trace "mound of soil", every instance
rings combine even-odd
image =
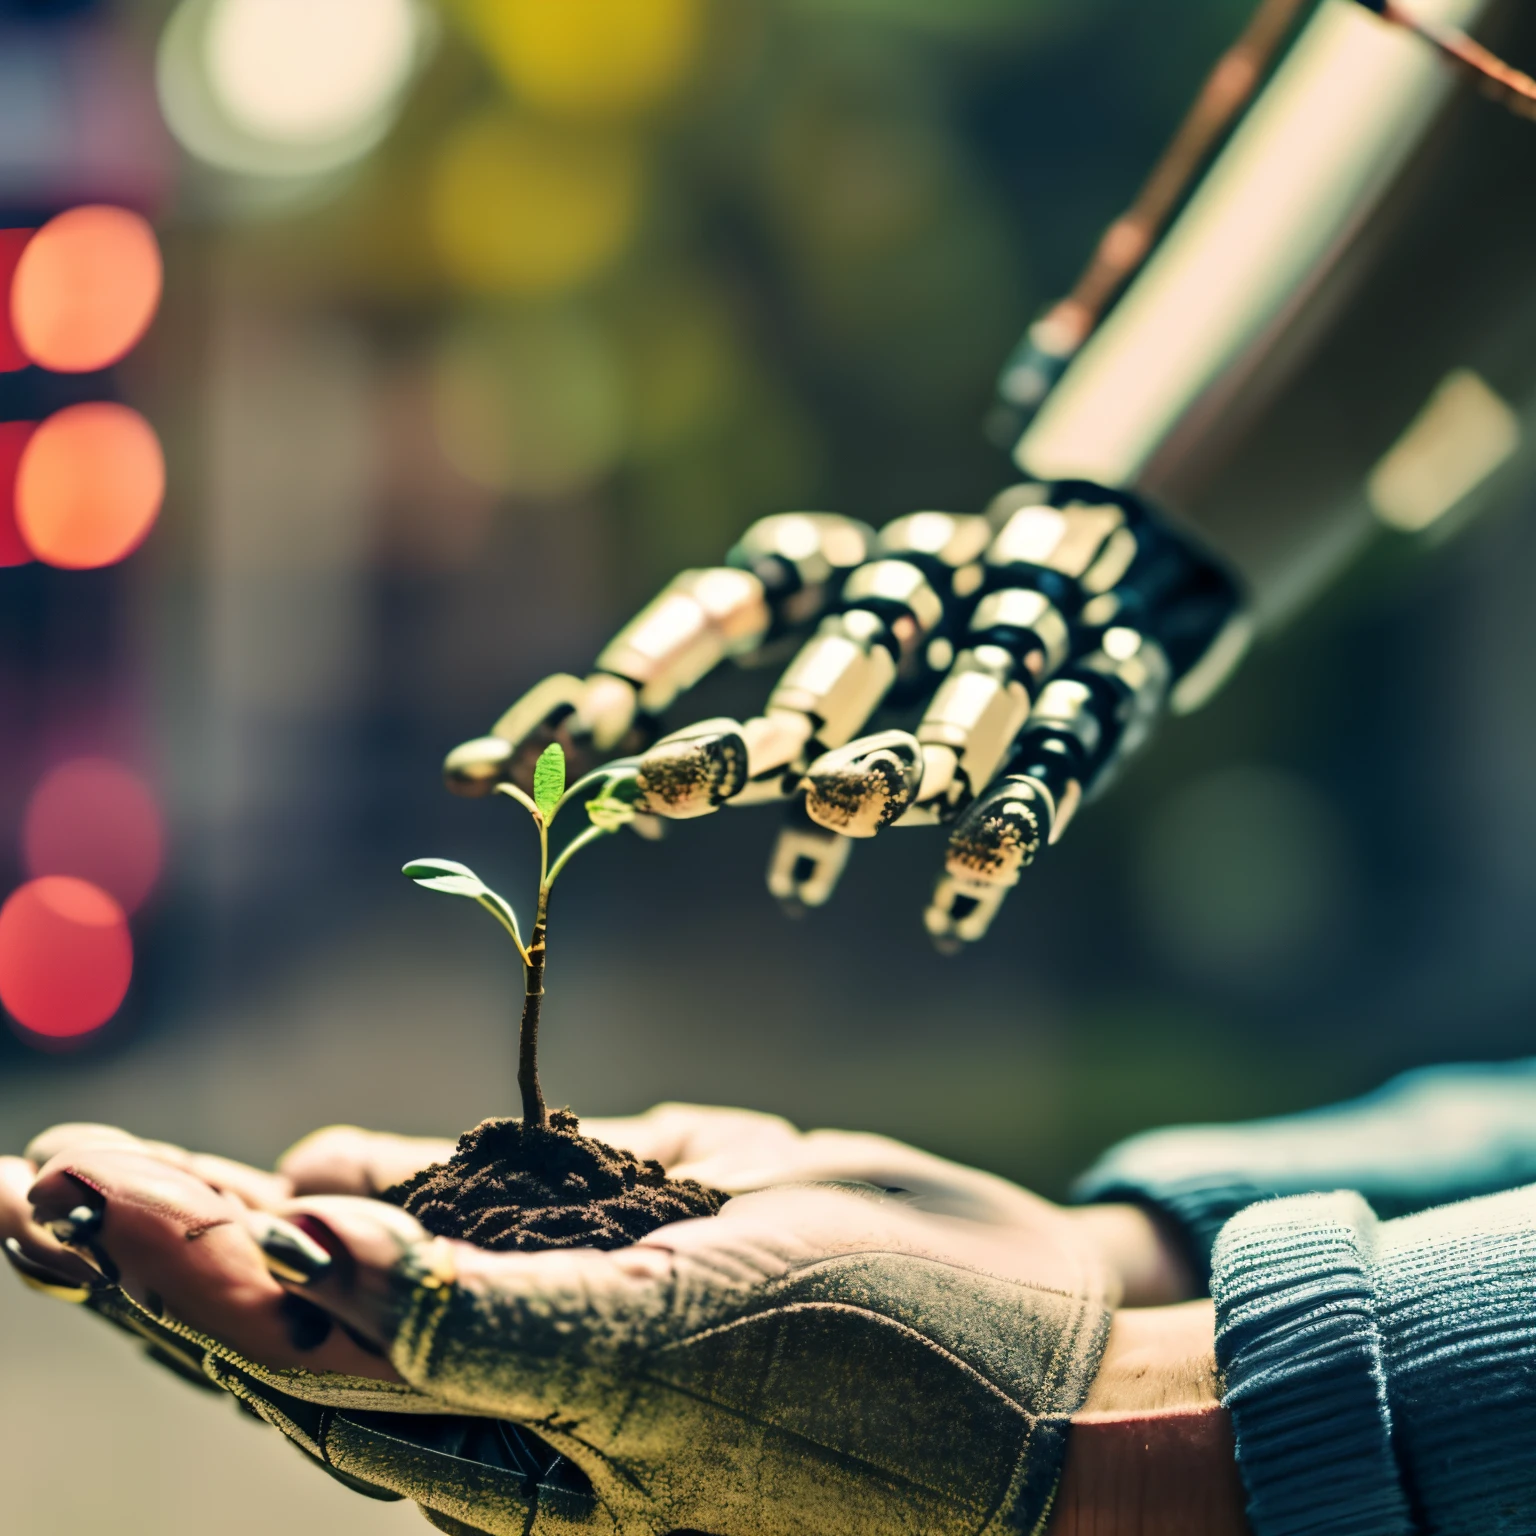
[[[383,1193],[382,1198],[406,1209],[432,1234],[464,1240],[486,1249],[534,1251],[577,1246],[611,1249],[631,1244],[669,1222],[716,1214],[729,1196],[693,1181],[668,1179],[661,1165],[581,1135],[575,1115],[552,1110],[547,1126],[527,1129],[519,1119],[488,1119],[464,1134],[449,1161],[431,1166]]]

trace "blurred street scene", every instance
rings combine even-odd
[[[1252,6],[1235,0],[737,0],[0,0],[0,476],[0,889],[29,925],[0,957],[0,1140],[9,1151],[56,1119],[93,1119],[267,1163],[304,1130],[335,1120],[446,1134],[515,1107],[516,956],[486,923],[421,895],[397,871],[410,856],[460,858],[526,902],[536,848],[516,808],[445,795],[440,760],[550,670],[584,671],[607,636],[680,567],[713,564],[753,518],[782,508],[841,510],[876,524],[914,508],[977,510],[1017,472],[982,430],[998,368],[1031,316],[1067,287]],[[833,905],[790,923],[761,884],[775,818],[743,810],[601,845],[562,883],[545,1018],[545,1091],[582,1114],[637,1111],[665,1097],[737,1104],[895,1135],[1057,1193],[1100,1146],[1143,1125],[1272,1112],[1341,1097],[1413,1063],[1528,1053],[1535,996],[1536,510],[1528,487],[1446,539],[1382,542],[1196,717],[1176,724],[1019,888],[985,944],[956,961],[933,954],[920,924],[942,839],[906,831],[860,846]],[[116,1337],[0,1278],[0,1479],[14,1536],[357,1533],[421,1527],[416,1513],[352,1498],[235,1410],[143,1369]],[[728,671],[684,702],[676,719],[755,712],[769,678]],[[82,320],[57,298],[85,273],[104,296]]]

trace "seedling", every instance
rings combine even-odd
[[[464,864],[442,859],[417,859],[405,864],[402,873],[426,889],[472,899],[498,920],[515,945],[524,966],[525,990],[519,1031],[518,1078],[525,1128],[544,1128],[549,1120],[537,1073],[537,1043],[547,955],[547,931],[550,893],[560,874],[577,852],[602,837],[616,832],[633,820],[637,783],[633,764],[622,761],[603,766],[567,789],[564,753],[558,744],[549,745],[535,763],[532,796],[510,782],[496,785],[497,792],[518,801],[532,817],[540,841],[540,874],[533,928],[525,943],[514,908]],[[550,862],[550,832],[560,809],[584,794],[589,824]]]

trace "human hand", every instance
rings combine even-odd
[[[397,1374],[374,1348],[351,1337],[326,1315],[279,1285],[258,1239],[265,1239],[269,1250],[286,1238],[304,1248],[306,1240],[227,1188],[213,1188],[206,1174],[217,1174],[253,1194],[274,1195],[275,1185],[263,1185],[257,1171],[216,1159],[192,1159],[178,1148],[143,1143],[105,1127],[67,1127],[29,1152],[64,1146],[40,1168],[29,1158],[0,1157],[0,1242],[13,1269],[35,1287],[69,1300],[88,1302],[117,1292],[129,1298],[147,1320],[218,1336],[238,1352],[282,1370],[298,1369],[393,1381]],[[160,1250],[170,1247],[177,1262],[164,1264]],[[200,1161],[203,1173],[185,1165]]]
[[[787,1179],[832,1178],[906,1189],[907,1210],[918,1219],[944,1211],[938,1220],[952,1230],[984,1233],[984,1239],[1040,1250],[1079,1243],[1080,1232],[1065,1213],[1006,1183],[879,1137],[831,1132],[803,1134],[774,1116],[673,1105],[623,1121],[588,1122],[588,1129],[689,1175],[698,1174],[735,1188]],[[1148,1428],[1116,1408],[1148,1408],[1153,1385],[1168,1396],[1196,1397],[1210,1408],[1209,1370],[1199,1364],[1169,1374],[1166,1345],[1149,1350],[1147,1329],[1160,1313],[1121,1313],[1110,1336],[1109,1355],[1082,1413],[1052,1531],[1109,1533],[1120,1528],[1109,1519],[1116,1509],[1146,1512],[1148,1498],[1161,1499],[1164,1512],[1176,1505],[1177,1520],[1165,1528],[1183,1533],[1207,1528],[1194,1518],[1218,1497],[1200,1492],[1205,1483],[1169,1473],[1197,1456],[1203,1466],[1215,1450],[1217,1469],[1231,1461],[1229,1446],[1222,1463],[1224,1427],[1204,1418],[1161,1418]],[[318,1179],[328,1166],[331,1182],[354,1186],[390,1168],[392,1178],[413,1170],[403,1165],[444,1155],[448,1145],[335,1128],[302,1142],[292,1161],[301,1179]],[[74,1153],[55,1154],[69,1161],[106,1157],[120,1181],[119,1195],[142,1206],[146,1190],[135,1180],[164,1178],[144,1165],[155,1153],[180,1177],[192,1155],[182,1149],[141,1142],[114,1128],[58,1127],[27,1149],[34,1155],[73,1145]],[[259,1297],[245,1297],[225,1279],[191,1305],[178,1302],[203,1330],[230,1340],[271,1365],[292,1366],[294,1356],[273,1335]],[[490,1426],[473,1436],[476,1419],[434,1419],[437,1450],[416,1442],[409,1451],[418,1461],[451,1446],[453,1466],[489,1456],[476,1475],[483,1481],[506,1477],[504,1442]],[[372,1456],[373,1471],[360,1478],[378,1492],[378,1418],[369,1429],[365,1414],[326,1414],[331,1445],[327,1468],[360,1487],[345,1471],[349,1439],[355,1475]],[[209,1168],[257,1196],[272,1196],[271,1176],[216,1163]],[[43,1229],[33,1234],[36,1256],[67,1267],[83,1262]],[[167,1305],[146,1274],[142,1239],[128,1282],[142,1299]],[[328,1349],[318,1355],[308,1350],[300,1363],[310,1371],[358,1370],[355,1358],[336,1358]],[[185,1244],[176,1242],[176,1219],[169,1218],[160,1258],[180,1274]],[[396,1224],[395,1245],[414,1225],[392,1208],[367,1204],[368,1217]],[[304,1405],[278,1395],[277,1421],[289,1434]],[[572,1498],[570,1488],[532,1490],[523,1469],[512,1481],[534,1498]],[[367,1287],[368,1265],[352,1268],[354,1286]],[[798,1189],[783,1192],[792,1198],[829,1192]],[[1127,1345],[1127,1319],[1142,1320]],[[421,1410],[421,1400],[384,1405]],[[281,1388],[305,1390],[295,1379],[282,1379]],[[1230,1481],[1217,1477],[1212,1485],[1219,1495]],[[323,1201],[320,1205],[346,1208],[356,1203]],[[184,1297],[184,1275],[171,1294]],[[322,1448],[313,1441],[305,1447],[318,1455]],[[1149,1532],[1162,1526],[1126,1526]],[[1078,1262],[1095,1263],[1090,1252]]]
[[[1122,1305],[1169,1304],[1195,1294],[1192,1275],[1174,1240],[1146,1211],[1130,1205],[1059,1207],[998,1176],[943,1159],[882,1135],[831,1130],[801,1131],[781,1116],[730,1108],[664,1102],[639,1116],[583,1119],[583,1133],[661,1164],[668,1174],[737,1195],[789,1184],[858,1183],[895,1194],[915,1208],[1010,1230],[1021,1242],[1040,1237],[1096,1250],[1112,1275]],[[375,1195],[452,1152],[452,1143],[334,1125],[306,1136],[279,1160],[277,1171],[293,1194]]]
[[[327,1275],[289,1292],[379,1348],[400,1336],[417,1292],[413,1280],[449,1255],[460,1269],[444,1294],[463,1321],[438,1318],[432,1337],[451,1352],[434,1355],[419,1327],[413,1333],[417,1390],[442,1411],[524,1424],[571,1459],[591,1481],[589,1516],[593,1529],[752,1531],[908,1528],[980,1530],[983,1505],[1005,1503],[1033,1522],[1055,1477],[1065,1418],[1087,1389],[1108,1319],[1092,1256],[1043,1246],[1030,1254],[985,1226],[838,1189],[799,1188],[741,1197],[718,1220],[680,1224],[620,1253],[497,1255],[429,1239],[395,1209],[334,1196],[297,1202],[288,1211],[334,1255]],[[134,1151],[103,1147],[44,1170],[37,1215],[47,1217],[87,1179],[104,1212],[95,1245],[140,1296],[196,1313],[196,1326],[270,1369],[293,1364],[289,1342],[265,1325],[265,1298],[242,1285],[244,1256],[232,1246],[219,1255],[231,1274],[208,1275],[195,1252],[224,1228],[187,1243],[190,1195]],[[468,1470],[469,1487],[423,1478],[417,1420],[336,1414],[327,1433],[330,1463],[484,1530],[524,1530],[528,1508],[506,1523],[484,1499],[483,1470]],[[767,1350],[779,1364],[761,1402],[752,1402]],[[401,1454],[379,1461],[380,1434]]]
[[[831,1130],[800,1131],[783,1117],[733,1108],[665,1103],[637,1116],[584,1120],[586,1134],[660,1163],[669,1174],[737,1194],[793,1183],[861,1183],[897,1194],[916,1208],[1010,1229],[1022,1240],[1059,1230],[1060,1240],[1096,1249],[1117,1286],[1121,1305],[1163,1305],[1194,1295],[1193,1277],[1174,1239],[1148,1212],[1130,1205],[1057,1206],[1000,1177],[929,1154],[886,1136]],[[274,1211],[293,1196],[339,1194],[373,1197],[454,1151],[449,1139],[402,1136],[338,1124],[309,1134],[282,1156],[274,1173],[96,1123],[66,1123],[34,1137],[9,1181],[27,1187],[40,1166],[65,1152],[116,1146],[157,1158],[253,1208]],[[78,1261],[43,1234],[32,1235],[32,1252],[46,1252],[59,1273],[75,1276]]]

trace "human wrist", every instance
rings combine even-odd
[[[1115,1315],[1099,1372],[1081,1410],[1073,1417],[1063,1473],[1047,1536],[1247,1536],[1243,1490],[1235,1466],[1230,1419],[1220,1405],[1214,1350],[1214,1312],[1208,1301],[1174,1306],[1119,1310]]]
[[[1173,1223],[1146,1207],[1126,1201],[1067,1208],[1086,1241],[1101,1256],[1108,1269],[1119,1279],[1122,1305],[1130,1307],[1161,1307],[1185,1301],[1201,1294]]]

